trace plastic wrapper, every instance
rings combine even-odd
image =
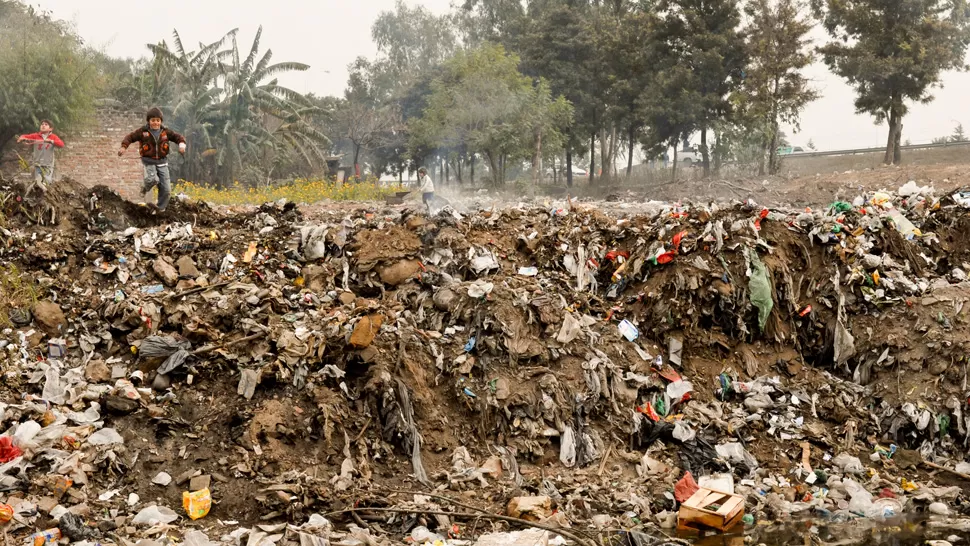
[[[201,519],[207,515],[211,508],[211,492],[207,489],[193,492],[183,492],[183,507],[188,517],[193,520]]]

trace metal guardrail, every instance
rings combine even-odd
[[[814,152],[801,152],[783,155],[778,157],[789,159],[793,158],[835,156],[840,155],[853,155],[867,153],[884,153],[886,149],[884,145],[884,147],[841,150]],[[944,143],[907,145],[900,146],[901,150],[911,150],[953,147],[970,146],[970,141]]]

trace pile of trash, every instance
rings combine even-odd
[[[305,546],[383,544],[407,540],[419,544],[599,543],[604,536],[632,544],[664,544],[675,527],[763,532],[766,523],[805,518],[833,523],[928,515],[945,536],[970,530],[965,489],[970,477],[967,301],[970,297],[970,194],[943,196],[913,184],[816,209],[768,209],[753,203],[657,203],[649,214],[630,214],[589,203],[518,205],[471,211],[446,207],[431,218],[406,206],[324,211],[309,218],[291,203],[271,203],[246,213],[226,215],[178,198],[163,216],[109,193],[64,182],[52,190],[44,216],[7,198],[2,245],[0,448],[0,522],[14,541],[127,544],[135,541]]]

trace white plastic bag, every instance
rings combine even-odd
[[[159,524],[167,524],[173,522],[178,519],[178,515],[170,508],[154,505],[143,509],[133,518],[132,522],[136,525],[153,526]]]
[[[566,426],[562,434],[561,439],[560,460],[568,469],[576,465],[576,444],[575,435],[571,427]]]
[[[125,443],[122,437],[114,428],[104,428],[92,434],[88,439],[88,444],[96,446],[120,444]]]

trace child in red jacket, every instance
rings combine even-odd
[[[48,184],[53,183],[54,155],[54,148],[64,148],[64,143],[58,136],[53,133],[53,127],[51,122],[45,119],[40,122],[40,132],[18,136],[17,142],[27,142],[32,148],[31,166],[33,173],[33,182],[26,193],[30,194],[36,186],[41,192],[45,192]]]

